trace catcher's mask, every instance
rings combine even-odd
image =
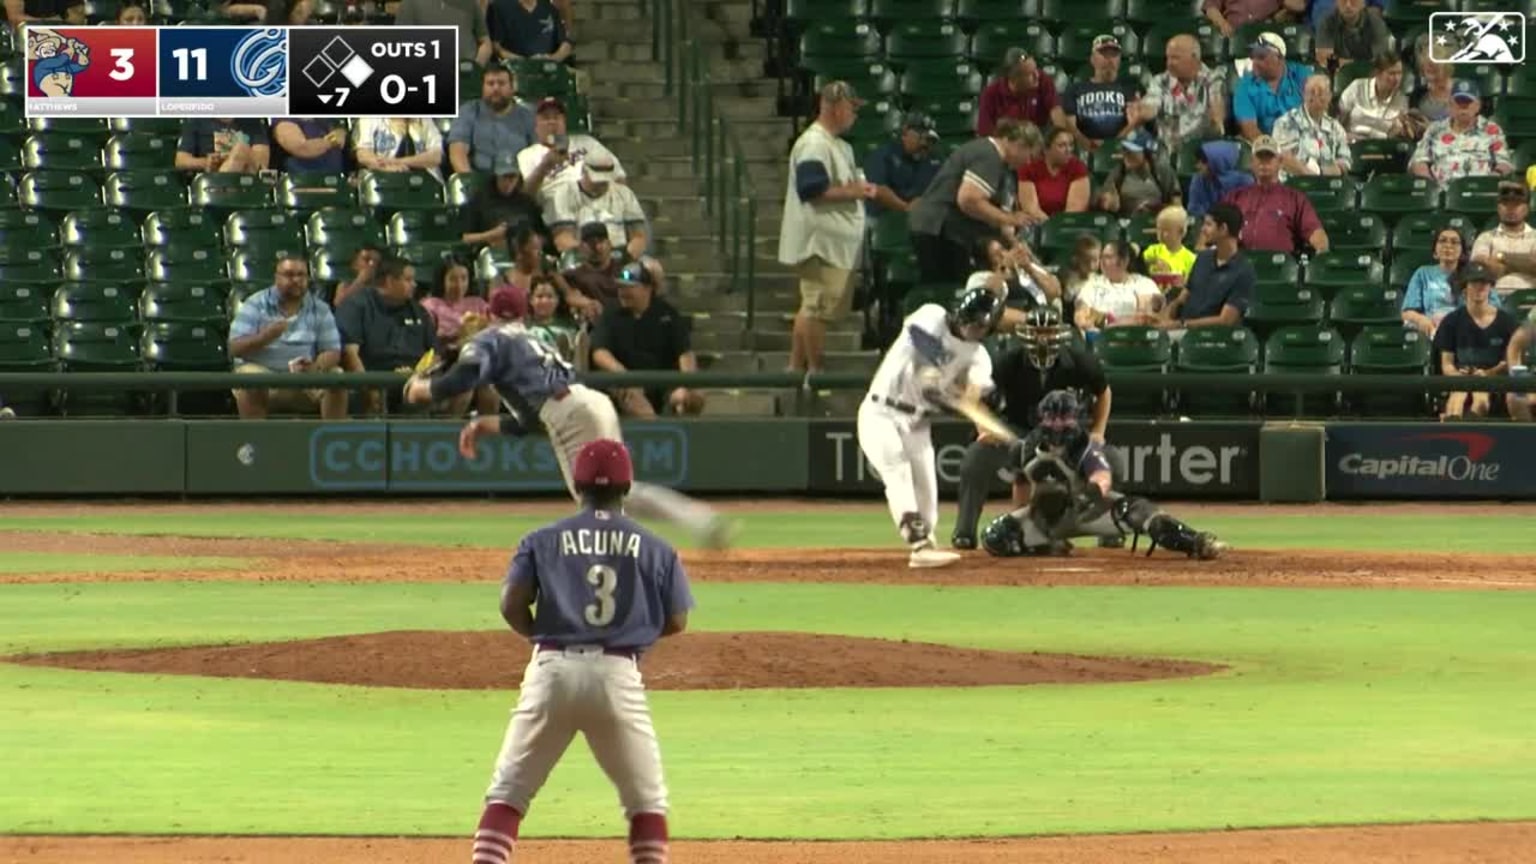
[[[1038,307],[1027,312],[1025,322],[1018,328],[1017,333],[1024,345],[1031,363],[1040,370],[1047,370],[1054,364],[1063,348],[1072,341],[1072,329],[1062,321],[1060,313],[1052,307]]]
[[[1041,430],[1044,441],[1048,446],[1055,448],[1064,448],[1070,445],[1077,436],[1079,429],[1080,406],[1076,396],[1071,390],[1055,390],[1047,394],[1040,402],[1038,408],[1037,429]]]
[[[980,341],[992,333],[1003,310],[1002,300],[991,291],[983,287],[970,289],[963,294],[949,315],[949,322],[952,330],[959,336],[970,341]]]

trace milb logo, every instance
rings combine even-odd
[[[1461,482],[1497,482],[1503,466],[1500,462],[1486,460],[1497,442],[1492,435],[1474,432],[1437,432],[1410,436],[1400,439],[1403,443],[1423,441],[1429,442],[1444,441],[1459,445],[1463,452],[1459,454],[1421,455],[1410,451],[1383,456],[1368,456],[1358,451],[1345,454],[1338,463],[1339,470],[1346,475],[1384,480],[1397,477],[1439,479]]]

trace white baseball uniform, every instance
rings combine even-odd
[[[938,521],[938,495],[936,466],[930,431],[930,418],[940,410],[926,399],[923,391],[932,387],[953,394],[973,385],[984,394],[993,388],[991,359],[982,343],[963,340],[951,331],[946,308],[928,303],[915,311],[904,320],[902,330],[880,363],[858,414],[857,435],[861,450],[882,483],[892,518],[901,529],[914,513],[921,521],[921,535],[907,538],[912,544],[931,540]]]

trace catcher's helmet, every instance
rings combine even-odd
[[[1003,514],[987,525],[982,534],[982,546],[990,554],[996,557],[1017,557],[1025,554],[1023,526],[1012,515]]]
[[[1065,447],[1072,443],[1079,430],[1080,404],[1076,394],[1069,390],[1059,389],[1047,393],[1037,407],[1037,428],[1041,430],[1046,444],[1055,447]]]
[[[982,325],[987,333],[991,333],[1001,315],[1003,308],[1002,300],[991,291],[985,288],[973,288],[963,293],[949,317],[951,327],[957,329],[964,326],[975,325]]]
[[[572,482],[578,492],[598,490],[612,490],[627,491],[633,481],[633,466],[628,450],[622,442],[610,439],[597,439],[584,445],[578,453],[572,466]]]
[[[1059,312],[1054,307],[1044,306],[1028,310],[1024,324],[1016,330],[1025,347],[1031,363],[1041,370],[1049,369],[1055,362],[1061,350],[1072,341],[1072,328],[1064,323]]]

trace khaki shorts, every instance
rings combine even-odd
[[[322,388],[308,389],[284,389],[268,389],[268,410],[287,413],[318,413],[326,390]],[[254,363],[242,363],[235,368],[236,374],[268,374],[275,371]],[[333,372],[341,373],[339,369]]]
[[[852,304],[852,271],[835,267],[818,257],[813,256],[795,265],[794,269],[799,279],[801,302],[800,313],[828,321],[836,321],[848,315]]]

